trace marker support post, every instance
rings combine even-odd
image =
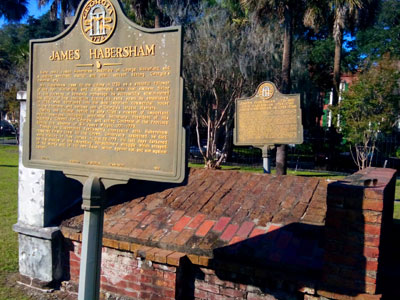
[[[262,150],[263,164],[263,173],[271,174],[271,149],[275,146],[271,145],[265,145],[260,149]]]
[[[99,300],[101,262],[102,240],[103,231],[104,209],[106,201],[105,194],[105,187],[98,177],[91,176],[85,182],[82,195],[83,201],[82,208],[84,211],[84,218],[82,238],[82,247],[80,268],[78,300]]]

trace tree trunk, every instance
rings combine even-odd
[[[292,32],[293,24],[292,15],[290,10],[288,7],[285,9],[284,34],[284,43],[282,63],[282,80],[280,89],[282,93],[286,94],[290,93],[291,85],[290,75],[291,67],[292,43]],[[287,145],[277,145],[276,164],[276,175],[287,175]]]
[[[64,31],[66,27],[65,22],[67,6],[67,2],[66,0],[62,0],[61,3],[60,20],[60,32]]]
[[[338,104],[339,95],[340,89],[339,91],[340,83],[340,71],[341,57],[342,43],[342,39],[341,37],[339,41],[335,41],[335,53],[334,57],[333,84],[333,98],[332,102],[333,106]]]
[[[154,22],[155,23],[154,28],[160,28],[161,26],[161,14],[157,9],[155,17]]]
[[[278,147],[277,145],[276,160],[276,174],[279,175],[286,175],[287,173],[287,145],[279,145]]]
[[[337,105],[339,97],[340,75],[341,55],[343,40],[343,36],[344,26],[347,10],[347,6],[340,6],[336,8],[333,32],[333,36],[335,43],[334,67],[333,74],[333,105]]]
[[[292,17],[288,8],[285,12],[284,31],[284,38],[283,42],[284,46],[283,48],[282,67],[282,81],[280,89],[282,93],[286,94],[290,93],[291,85],[291,81],[290,77],[291,67],[292,44]]]

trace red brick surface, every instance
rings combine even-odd
[[[255,237],[259,235],[265,234],[266,232],[267,231],[263,228],[254,228],[249,237],[250,238]]]
[[[214,225],[215,223],[215,221],[210,220],[206,220],[200,227],[197,231],[196,234],[197,236],[204,237]]]
[[[339,288],[358,289],[361,285],[360,296],[375,292],[376,288],[380,240],[382,229],[384,203],[383,198],[387,191],[386,187],[393,175],[390,170],[369,169],[357,173],[356,177],[350,177],[341,182],[329,184],[323,180],[290,176],[276,176],[233,172],[192,169],[185,185],[142,183],[132,195],[132,200],[111,207],[106,211],[104,228],[105,244],[109,247],[134,252],[135,256],[170,265],[179,265],[182,259],[187,258],[193,263],[217,268],[219,260],[231,261],[221,265],[230,272],[255,276],[266,276],[265,271],[271,267],[283,272],[288,269],[300,279],[313,278],[317,280],[329,279],[332,295],[338,295],[335,291]],[[140,288],[125,278],[116,285],[108,282],[101,283],[111,291],[116,288],[125,290],[127,296],[138,297],[175,297],[173,281],[175,275],[158,275],[164,270],[155,268],[153,273],[146,271],[129,275],[140,277]],[[195,299],[226,299],[230,297],[253,299],[273,299],[273,295],[263,294],[262,290],[246,290],[248,286],[241,287],[232,280],[206,273],[205,280],[196,279],[194,290]],[[78,234],[71,234],[70,238],[80,239],[82,216],[77,216],[63,222],[63,227],[75,229]],[[71,275],[78,276],[79,248],[71,253]],[[366,187],[359,183],[371,177],[378,177],[378,186]],[[146,196],[148,189],[153,192]],[[315,295],[308,295],[311,300]]]
[[[271,175],[192,169],[189,175],[187,185],[176,186],[169,184],[164,184],[160,189],[160,184],[144,183],[137,187],[138,198],[132,195],[132,201],[123,203],[112,207],[106,211],[105,217],[104,236],[121,236],[126,240],[152,246],[165,247],[175,244],[171,249],[186,252],[186,242],[191,249],[202,249],[202,253],[208,248],[208,253],[212,257],[212,245],[229,245],[234,235],[244,239],[265,233],[261,230],[255,230],[256,226],[263,228],[269,228],[269,233],[275,228],[296,222],[323,224],[325,216],[326,206],[324,196],[326,196],[326,182],[313,178],[301,178],[293,176],[276,177]],[[78,216],[64,222],[64,226],[81,229],[82,216]],[[158,191],[145,196],[147,190]],[[370,219],[375,217],[371,214]]]
[[[199,227],[201,223],[205,220],[206,216],[207,215],[201,214],[199,214],[194,218],[193,219],[188,226],[188,228],[195,229]]]
[[[230,221],[232,219],[228,217],[221,217],[215,225],[213,229],[213,231],[218,232],[222,232]]]
[[[230,240],[229,245],[230,245],[240,242],[244,240],[242,237],[238,236],[235,236]]]
[[[221,240],[226,241],[230,241],[233,237],[237,231],[238,229],[238,225],[236,225],[230,224],[223,233],[220,238]]]
[[[268,229],[267,232],[270,233],[276,230],[277,230],[283,226],[272,224],[271,224]]]
[[[248,222],[243,222],[237,233],[238,236],[245,238],[247,238],[252,229],[254,228],[255,224],[252,222],[246,221]]]
[[[172,228],[172,230],[176,231],[181,232],[186,225],[191,221],[191,217],[187,216],[183,216]]]

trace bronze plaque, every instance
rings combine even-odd
[[[303,141],[303,130],[301,117],[300,98],[300,94],[281,94],[272,82],[264,82],[259,85],[256,94],[249,98],[237,99],[236,102],[234,140],[234,145],[252,145],[257,147],[266,145],[281,144],[301,144]]]
[[[29,167],[64,171],[68,174],[85,175],[94,174],[102,178],[119,179],[131,178],[156,181],[181,182],[185,175],[185,140],[182,125],[182,88],[181,70],[182,36],[181,27],[150,29],[143,28],[133,23],[125,16],[117,0],[90,0],[81,2],[72,25],[60,35],[49,39],[30,41],[30,78],[28,90],[28,105],[24,151],[24,164]]]

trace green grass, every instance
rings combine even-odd
[[[20,300],[29,299],[23,292],[15,288],[14,282],[10,282],[9,277],[18,271],[18,253],[17,234],[12,231],[12,225],[17,222],[17,199],[18,177],[18,146],[10,146],[0,145],[0,242],[0,300]]]
[[[221,168],[223,170],[236,170],[245,172],[249,172],[262,173],[262,168],[245,167],[237,166],[228,166],[222,165]],[[189,163],[189,167],[192,168],[203,168],[204,166],[204,164],[194,163]]]
[[[329,179],[339,180],[344,178],[345,176],[340,174],[336,174],[331,172],[319,171],[302,171],[288,170],[288,175],[292,175],[308,177],[317,177]],[[221,168],[223,170],[235,170],[243,172],[263,173],[263,169],[261,167],[257,168],[252,167],[234,166],[228,166],[222,165]],[[189,167],[194,168],[203,168],[205,164],[201,164],[189,163]],[[272,174],[276,174],[276,170],[272,170]]]
[[[400,224],[400,202],[395,202],[394,205],[394,213],[393,218],[395,219],[395,223]]]
[[[400,201],[400,178],[397,178],[396,185],[395,196],[395,200],[396,200]]]
[[[261,149],[255,148],[246,147],[242,147],[238,148],[239,147],[234,147],[233,150],[237,155],[240,155],[244,157],[251,157],[259,155],[261,155]]]
[[[394,215],[395,223],[400,224],[400,180],[399,177],[396,181],[395,199],[396,200],[394,203]]]

